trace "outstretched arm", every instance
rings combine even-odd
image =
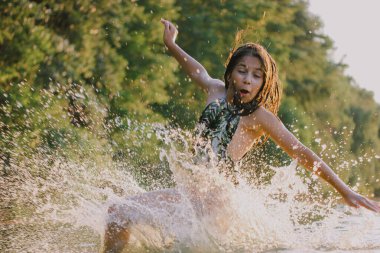
[[[325,180],[336,189],[350,206],[357,207],[363,206],[364,207],[375,212],[380,212],[380,205],[376,202],[368,199],[353,191],[339,178],[329,166],[313,152],[302,144],[283,124],[279,119],[270,112],[260,107],[260,109],[258,117],[261,118],[260,122],[263,130],[288,154],[295,159],[306,168],[319,176]]]
[[[165,44],[170,52],[182,67],[189,77],[204,90],[208,93],[209,99],[214,99],[223,95],[225,91],[224,90],[224,83],[220,80],[211,78],[205,68],[197,61],[176,44],[175,42],[178,32],[176,28],[172,23],[165,19],[161,19],[161,21],[165,27],[163,39]]]

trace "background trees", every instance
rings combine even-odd
[[[72,145],[89,145],[112,150],[114,159],[128,155],[126,150],[137,149],[132,136],[126,141],[126,132],[132,131],[130,121],[164,123],[187,129],[193,128],[204,105],[200,102],[204,96],[178,68],[177,64],[167,53],[162,42],[162,29],[159,19],[164,17],[179,25],[178,43],[205,66],[213,76],[222,78],[224,68],[223,64],[234,44],[234,35],[240,29],[246,29],[244,40],[262,43],[278,62],[282,82],[284,86],[284,97],[279,115],[291,130],[338,170],[343,179],[364,192],[380,195],[380,185],[379,181],[380,163],[375,155],[380,154],[379,105],[375,103],[371,93],[357,87],[352,79],[344,74],[345,64],[335,62],[329,57],[334,43],[321,32],[321,22],[317,17],[308,12],[306,1],[296,0],[274,1],[249,0],[236,2],[215,0],[207,1],[170,0],[162,1],[69,1],[61,2],[20,0],[16,1],[3,1],[0,5],[0,115],[1,159],[4,173],[18,155],[27,153],[43,147],[49,150],[65,150],[65,154],[76,156],[68,151]],[[149,163],[158,157],[153,150],[158,141],[150,140],[139,145],[140,163]],[[278,164],[285,157],[269,142],[266,149],[271,150]]]

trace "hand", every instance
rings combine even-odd
[[[352,191],[347,194],[348,195],[343,196],[347,204],[355,208],[364,207],[372,211],[379,213],[380,211],[380,205],[378,202],[374,201],[371,200],[355,192]]]
[[[174,44],[177,36],[178,32],[177,28],[169,21],[162,18],[160,19],[161,23],[163,23],[165,28],[164,29],[164,33],[163,38],[164,42],[168,47]]]

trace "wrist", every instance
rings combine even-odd
[[[174,41],[167,41],[169,42],[165,42],[166,47],[170,50],[169,51],[173,50],[175,48],[176,44]]]
[[[341,196],[345,198],[353,194],[355,194],[355,192],[350,188],[346,185],[343,189],[339,189],[338,191],[341,195]]]
[[[339,194],[343,196],[347,196],[353,193],[354,193],[351,188],[347,185],[334,173],[331,177],[328,177],[324,179],[331,184]]]

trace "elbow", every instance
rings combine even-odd
[[[209,78],[207,73],[206,72],[202,70],[197,68],[196,70],[190,72],[189,75],[190,78],[197,82],[204,82],[209,81],[210,78]]]

